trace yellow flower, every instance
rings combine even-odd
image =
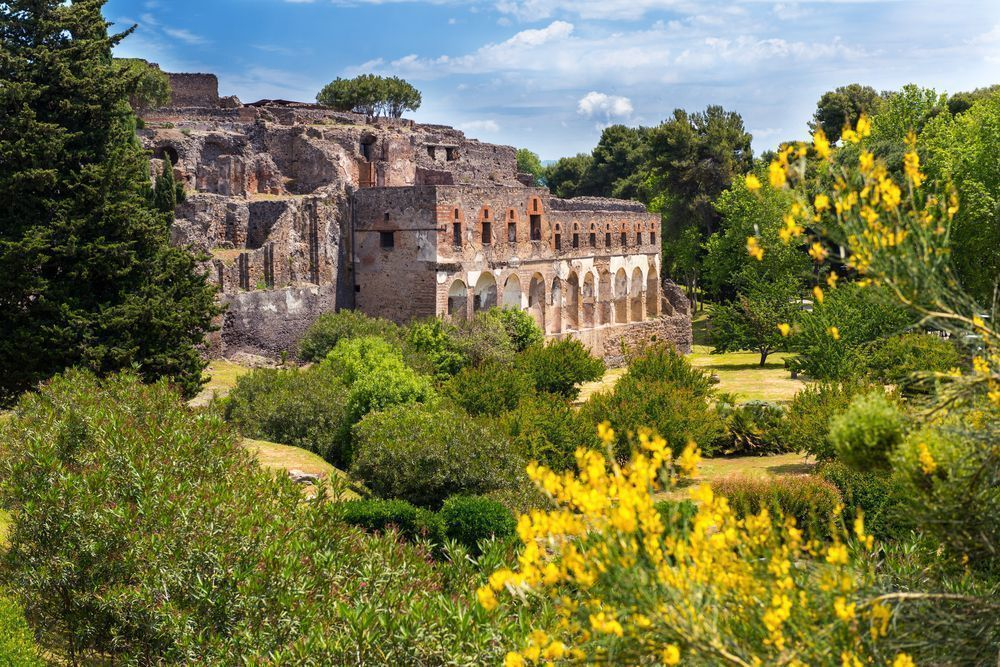
[[[504,663],[504,667],[524,667],[525,663],[524,658],[518,653],[512,652],[508,652],[505,657]]]
[[[822,244],[818,242],[814,242],[807,253],[818,263],[823,261],[828,255],[828,251],[824,248]]]
[[[912,180],[914,187],[919,188],[925,178],[923,174],[920,170],[920,164],[919,155],[914,151],[909,151],[904,156],[904,170],[908,177]]]
[[[693,441],[688,443],[680,456],[677,460],[677,465],[686,476],[693,476],[697,468],[701,461],[701,451]]]
[[[982,357],[977,356],[973,358],[973,370],[977,373],[985,375],[990,375],[990,366],[988,362]]]
[[[897,655],[892,664],[892,667],[916,667],[916,664],[913,660],[907,653],[901,653]]]
[[[838,543],[827,548],[826,561],[831,564],[836,565],[846,565],[849,561],[849,555],[846,546]]]
[[[819,129],[813,134],[813,147],[818,157],[825,159],[831,155],[830,144],[823,130]]]
[[[524,649],[523,654],[529,661],[536,664],[541,654],[541,649],[536,645],[532,644]]]
[[[845,652],[841,652],[841,663],[842,667],[863,667],[862,663],[853,653]]]
[[[866,114],[862,114],[858,120],[856,127],[857,134],[861,137],[866,137],[870,136],[872,127],[871,121]]]
[[[814,208],[819,212],[829,209],[830,205],[830,200],[828,196],[824,194],[817,194],[814,200]]]
[[[787,181],[787,175],[784,166],[777,161],[773,161],[769,166],[768,170],[769,182],[773,188],[778,189],[784,187]]]
[[[872,606],[870,614],[871,616],[871,630],[872,638],[876,639],[880,636],[886,636],[891,616],[891,612],[887,606],[877,603]]]
[[[764,251],[757,241],[756,237],[751,236],[747,238],[747,251],[750,256],[753,257],[759,261],[762,261],[764,255]]]
[[[781,323],[777,325],[777,327],[783,337],[789,337],[791,330],[791,326],[786,323]]]
[[[839,277],[836,273],[831,271],[831,272],[827,277],[826,281],[829,287],[832,289],[836,288],[837,280],[838,282]]]
[[[844,597],[837,597],[834,602],[834,609],[837,616],[840,620],[846,622],[852,620],[855,616],[856,603],[848,603]]]
[[[874,155],[868,151],[862,151],[859,160],[859,166],[862,173],[866,175],[871,173],[874,168]]]
[[[745,179],[745,183],[748,190],[752,192],[758,191],[762,186],[761,182],[758,177],[754,174],[748,174]]]
[[[561,658],[565,655],[566,649],[565,644],[559,641],[553,641],[543,652],[541,656],[549,660],[557,660]]]
[[[931,475],[937,470],[938,465],[926,444],[921,442],[918,447],[918,458],[921,468],[925,475]]]
[[[839,341],[840,337],[840,333],[838,327],[834,326],[830,326],[827,331],[833,340]]]
[[[498,605],[496,598],[492,589],[488,585],[477,589],[477,597],[481,606],[488,611],[494,610]]]
[[[818,285],[813,288],[813,294],[815,301],[819,304],[823,303],[825,297],[823,291]]]
[[[860,136],[852,129],[848,126],[845,126],[842,131],[841,135],[843,139],[847,143],[858,143],[860,140]]]
[[[673,644],[668,644],[663,650],[661,654],[661,659],[664,664],[672,666],[680,663],[680,648]]]

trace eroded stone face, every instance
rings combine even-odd
[[[416,317],[438,316],[466,318],[494,306],[523,308],[532,314],[549,336],[576,335],[601,356],[620,357],[620,342],[659,336],[690,348],[690,316],[673,291],[661,290],[659,218],[635,202],[596,198],[558,200],[517,173],[515,148],[474,141],[452,128],[389,118],[371,122],[355,114],[335,112],[311,105],[273,101],[244,105],[234,98],[218,98],[217,83],[206,75],[175,75],[175,107],[146,112],[140,138],[152,155],[151,172],[158,175],[167,156],[187,194],[171,230],[173,242],[210,255],[205,268],[227,306],[218,343],[224,355],[243,352],[274,354],[292,350],[304,330],[322,312],[348,307],[403,322]]]

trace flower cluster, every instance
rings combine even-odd
[[[610,451],[616,435],[606,423],[598,431],[609,453],[581,449],[576,453],[578,472],[558,473],[533,463],[528,474],[555,503],[553,511],[536,511],[519,519],[518,533],[523,545],[517,568],[496,571],[478,593],[486,609],[522,604],[532,596],[545,597],[556,611],[552,627],[531,631],[522,646],[506,655],[508,667],[565,661],[608,664],[680,664],[688,660],[718,664],[830,664],[843,658],[848,665],[874,657],[873,642],[885,634],[891,613],[886,606],[866,606],[862,593],[871,576],[855,557],[872,549],[872,539],[859,518],[848,541],[821,542],[802,533],[793,520],[764,511],[741,518],[706,484],[688,488],[689,501],[678,500],[681,483],[695,475],[700,455],[693,442],[675,459],[663,439],[649,432],[638,433],[636,450],[628,465],[619,465]],[[693,500],[693,517],[679,509]],[[671,501],[657,504],[664,491]]]

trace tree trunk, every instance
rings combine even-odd
[[[765,364],[767,358],[769,354],[769,350],[761,350],[760,353],[760,360],[759,364],[762,368]]]

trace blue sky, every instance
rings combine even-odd
[[[547,160],[591,149],[608,123],[655,125],[678,107],[696,111],[714,103],[739,112],[754,135],[755,152],[807,134],[806,124],[822,91],[856,81],[886,90],[911,82],[951,93],[1000,82],[1000,0],[811,0],[798,2],[691,0],[109,0],[104,14],[120,28],[136,23],[139,29],[118,48],[118,55],[142,57],[160,63],[167,71],[205,71],[219,74],[221,94],[236,94],[245,102],[267,97],[312,101],[321,86],[336,77],[371,71],[403,76],[423,91],[424,104],[413,117],[419,121],[453,125],[482,140],[531,148]]]

